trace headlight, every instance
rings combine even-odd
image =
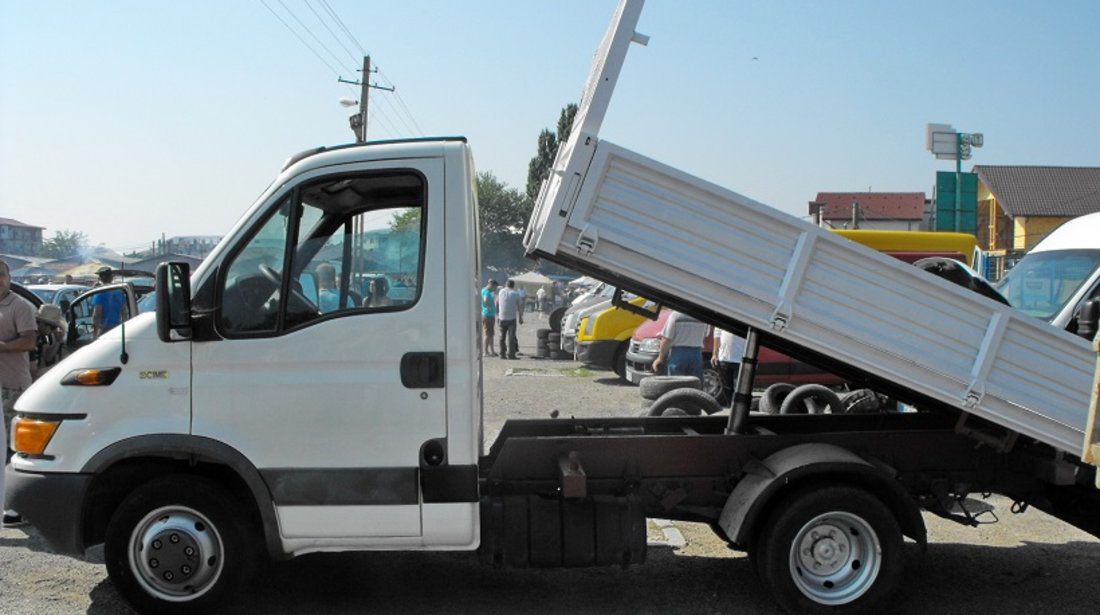
[[[660,337],[655,337],[653,338],[647,338],[641,341],[639,347],[639,351],[645,353],[658,353],[660,348]]]
[[[582,324],[584,329],[584,335],[588,337],[592,335],[596,319],[596,316],[588,316]]]
[[[31,455],[42,455],[60,424],[60,421],[50,421],[21,418],[16,418],[12,423],[14,451]]]

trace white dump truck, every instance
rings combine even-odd
[[[570,138],[560,152],[526,235],[527,250],[748,336],[746,357],[732,409],[712,416],[581,418],[509,421],[483,454],[481,355],[478,321],[479,218],[471,149],[463,138],[422,139],[320,148],[295,157],[193,274],[182,264],[165,264],[158,270],[156,313],[141,314],[63,360],[20,397],[11,442],[16,454],[7,470],[7,500],[60,552],[78,554],[101,542],[111,582],[137,610],[149,613],[206,613],[233,596],[262,558],[282,559],[322,550],[465,550],[500,566],[625,566],[645,561],[647,516],[707,522],[734,548],[749,551],[766,590],[789,612],[881,613],[903,576],[903,537],[926,542],[922,510],[972,525],[980,509],[970,494],[997,492],[1100,536],[1100,499],[1095,468],[1082,460],[1095,358],[1087,340],[728,191],[597,138],[600,122],[634,33],[642,2],[623,0],[603,41]],[[759,341],[905,401],[911,412],[761,415],[749,411],[753,353]]]

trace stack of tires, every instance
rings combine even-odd
[[[885,396],[868,389],[860,389],[844,393],[840,395],[825,386],[814,384],[808,384],[797,386],[778,382],[768,387],[759,399],[759,411],[766,414],[818,414],[822,413],[843,414],[865,414],[897,411],[892,401]]]
[[[560,333],[554,331],[548,328],[541,328],[536,331],[537,336],[536,357],[541,359],[564,360],[570,360],[573,358],[571,354],[561,350]]]
[[[701,385],[700,380],[694,376],[670,376],[657,375],[644,378],[639,385],[642,398],[642,408],[638,416],[697,416],[703,414],[712,414],[721,410],[720,404],[714,397],[700,389]]]

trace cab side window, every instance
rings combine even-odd
[[[222,307],[218,328],[230,335],[273,334],[330,316],[406,309],[417,301],[423,275],[424,231],[425,227],[424,182],[418,172],[392,172],[332,178],[299,186],[280,202],[239,251],[229,259],[221,284]]]

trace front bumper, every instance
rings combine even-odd
[[[82,521],[85,497],[94,477],[90,474],[54,473],[30,473],[17,471],[9,465],[5,474],[6,492],[5,507],[16,511],[36,529],[56,552],[72,555],[83,555],[85,550]]]
[[[658,353],[648,353],[642,352],[636,348],[637,343],[632,342],[625,356],[625,370],[627,380],[633,384],[638,385],[645,377],[656,375],[651,365],[658,355]]]
[[[576,344],[578,361],[590,365],[606,367],[611,369],[614,356],[621,342],[614,340],[596,340],[592,341],[583,341]]]

